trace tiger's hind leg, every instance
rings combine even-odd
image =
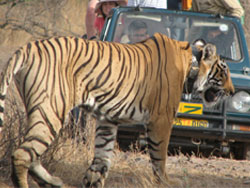
[[[13,182],[16,187],[28,188],[28,184],[27,179],[29,173],[32,177],[36,177],[37,182],[41,185],[40,183],[47,184],[58,187],[62,186],[62,182],[59,178],[51,176],[46,170],[40,163],[40,156],[47,150],[48,146],[52,143],[59,131],[59,126],[62,126],[60,121],[55,119],[51,120],[44,118],[44,115],[34,113],[29,116],[28,121],[30,128],[27,133],[25,137],[24,141],[17,150],[15,150],[12,156],[12,178]],[[50,122],[50,125],[49,125],[45,122]],[[53,129],[58,126],[57,130]],[[50,114],[52,118],[54,116]],[[51,126],[53,123],[54,127]]]
[[[111,159],[113,156],[113,151],[117,133],[117,125],[111,124],[99,125],[99,123],[98,122],[96,130],[95,145],[95,151],[94,158],[91,165],[86,172],[85,176],[83,179],[83,187],[93,187],[97,188],[102,187],[104,186],[104,182],[108,175],[108,173],[111,163]]]

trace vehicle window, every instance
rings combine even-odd
[[[122,13],[119,18],[118,21],[114,37],[114,41],[124,43],[132,43],[134,42],[130,41],[130,37],[133,35],[137,36],[139,38],[143,38],[143,35],[148,37],[152,36],[155,32],[160,32],[165,34],[169,36],[169,32],[167,28],[163,25],[161,21],[162,17],[161,15],[145,15],[141,14],[137,15]]]
[[[241,58],[240,44],[239,43],[237,32],[234,25],[230,22],[213,18],[199,17],[175,14],[162,14],[157,15],[153,14],[146,14],[142,12],[138,12],[134,13],[129,12],[127,13],[121,13],[118,20],[113,40],[117,42],[126,43],[132,43],[140,41],[152,36],[155,32],[159,32],[164,34],[172,38],[177,40],[193,42],[198,39],[202,39],[208,42],[212,43],[216,45],[218,54],[230,60],[240,60]]]
[[[218,54],[226,58],[234,60],[238,60],[241,59],[240,47],[237,35],[237,32],[233,24],[228,22],[219,22],[213,19],[204,19],[200,20],[196,18],[190,18],[189,21],[190,25],[189,30],[187,33],[186,40],[191,41],[189,42],[195,41],[195,40],[200,38],[208,42],[212,43],[216,45]]]

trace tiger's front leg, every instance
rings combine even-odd
[[[95,145],[95,151],[94,158],[91,165],[86,172],[85,176],[83,180],[83,187],[102,187],[104,186],[104,182],[108,175],[108,172],[111,164],[111,160],[113,156],[113,151],[117,133],[117,125],[111,124],[100,125],[98,121],[96,130]]]
[[[167,186],[169,185],[169,179],[166,173],[166,169],[165,168],[166,164],[167,154],[169,142],[172,126],[172,125],[167,118],[162,118],[162,117],[158,119],[154,119],[147,127],[147,131],[148,139],[147,138],[148,144],[149,154],[151,159],[153,171],[155,176],[158,183],[161,183]]]

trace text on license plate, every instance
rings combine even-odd
[[[180,102],[178,110],[179,113],[192,114],[197,114],[202,115],[203,111],[203,104],[199,103],[194,103]]]
[[[209,125],[208,121],[204,120],[187,119],[184,118],[175,118],[174,123],[172,123],[176,126],[181,126],[196,127],[200,127],[207,128]]]

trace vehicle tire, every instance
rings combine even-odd
[[[250,143],[246,143],[246,149],[245,147],[246,153],[245,159],[250,161]]]
[[[250,160],[250,143],[235,143],[233,147],[232,145],[232,149],[233,153],[235,159],[240,160]]]

